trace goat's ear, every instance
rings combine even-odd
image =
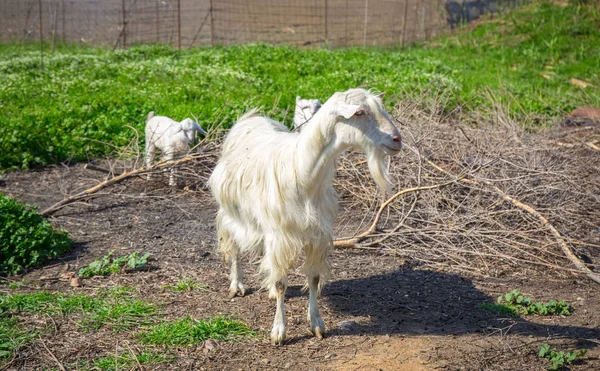
[[[359,105],[345,104],[340,104],[335,107],[334,112],[336,116],[341,116],[347,119],[349,119],[353,116],[359,111],[360,107]]]
[[[380,99],[381,99],[383,100],[386,94],[387,93],[383,92],[377,95]]]
[[[193,126],[195,131],[197,131],[206,136],[207,134],[207,132],[200,127],[195,121],[193,124]]]

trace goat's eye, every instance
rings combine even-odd
[[[363,116],[365,113],[366,112],[362,109],[358,109],[355,113],[355,116]]]

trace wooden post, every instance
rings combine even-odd
[[[159,25],[159,0],[156,0],[156,36],[156,40],[157,44],[160,40]]]
[[[345,30],[345,46],[348,46],[348,10],[348,0],[346,0],[346,13]]]
[[[421,39],[424,40],[426,39],[426,28],[425,24],[426,14],[426,1],[422,0],[421,1]]]
[[[366,48],[367,41],[367,37],[368,19],[368,0],[365,0],[364,19],[364,31],[363,44],[363,48]]]
[[[43,56],[43,34],[42,13],[42,4],[41,0],[38,0],[39,16],[39,26],[40,46],[40,66],[42,70],[44,69]]]
[[[56,2],[55,5],[53,19],[53,23],[52,42],[52,46],[51,51],[53,55],[55,48],[55,42],[57,27],[57,15],[58,5]]]
[[[324,0],[324,38],[325,44],[329,49],[328,42],[328,0]]]
[[[65,41],[65,21],[66,23],[65,16],[65,9],[64,0],[61,0],[61,4],[62,20],[62,38],[63,44]]]
[[[126,0],[122,0],[122,31],[123,43],[122,41],[123,48],[126,48],[127,43],[126,40],[127,35],[126,30],[127,21],[126,16]]]
[[[409,0],[405,0],[404,12],[403,19],[403,28],[401,38],[401,47],[404,47],[405,45],[405,38],[406,32],[407,20],[408,6]]]
[[[210,0],[210,18],[211,24],[210,29],[211,31],[210,36],[211,42],[211,46],[214,46],[214,15],[213,0]]]
[[[181,49],[181,17],[180,0],[177,0],[177,27],[178,39],[177,43],[178,49]]]

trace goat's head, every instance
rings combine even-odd
[[[204,135],[208,134],[195,122],[191,119],[189,118],[185,118],[181,123],[181,130],[183,130],[186,136],[190,143],[194,141],[195,132],[198,132]]]
[[[296,98],[296,105],[303,113],[305,118],[311,118],[321,107],[321,102],[317,99],[302,99],[299,95]]]
[[[337,93],[328,101],[332,114],[336,115],[336,135],[343,144],[363,150],[367,154],[369,168],[376,183],[385,190],[389,192],[389,183],[383,157],[397,154],[402,149],[402,144],[400,132],[393,122],[390,116],[383,107],[382,100],[382,95],[376,95],[364,89],[352,89],[342,93]]]

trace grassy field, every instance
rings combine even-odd
[[[488,95],[507,105],[515,116],[558,116],[580,105],[600,105],[600,49],[599,12],[592,7],[560,6],[544,3],[531,5],[450,36],[402,50],[378,49],[299,50],[295,48],[260,45],[208,48],[180,51],[164,46],[140,46],[113,52],[97,48],[61,45],[54,53],[45,55],[43,70],[39,68],[39,45],[0,45],[0,170],[25,168],[68,160],[82,160],[106,154],[130,142],[143,127],[146,115],[150,110],[178,119],[197,115],[202,126],[208,129],[223,120],[225,126],[231,125],[239,114],[256,105],[273,118],[291,123],[295,95],[326,100],[333,92],[361,86],[387,91],[387,106],[406,96],[419,96],[431,90],[441,91],[450,96],[450,109],[459,104],[467,110],[474,110],[488,104]],[[568,83],[573,78],[590,83],[587,89]]]

